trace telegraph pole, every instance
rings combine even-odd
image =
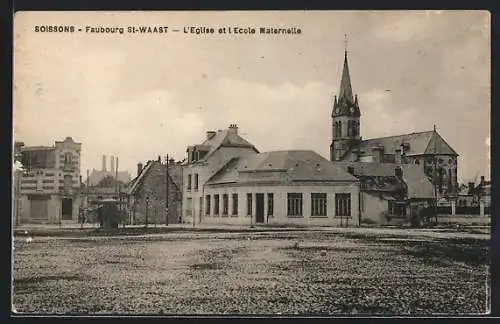
[[[167,153],[166,160],[166,200],[165,204],[166,210],[165,223],[167,227],[169,224],[168,218],[169,212],[169,156]]]
[[[149,194],[146,198],[146,209],[145,222],[145,226],[147,229],[148,225],[148,217],[149,201]]]

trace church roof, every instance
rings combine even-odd
[[[407,144],[405,152],[406,156],[430,154],[441,154],[459,156],[448,143],[435,131],[425,131],[423,132],[413,133],[400,135],[363,140],[358,148],[359,149],[366,152],[371,152],[373,147],[383,146],[385,152],[394,153],[396,149],[400,149],[403,143]]]
[[[229,161],[224,168],[213,176],[206,184],[238,183],[245,182],[246,176],[252,174],[252,180],[270,182],[299,181],[338,181],[357,182],[357,179],[342,168],[333,164],[315,152],[308,150],[292,150],[290,151],[277,151],[253,154],[243,157],[238,157]]]

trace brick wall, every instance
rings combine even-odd
[[[158,162],[149,162],[153,164],[145,176],[141,181],[142,182],[132,198],[131,205],[131,211],[134,220],[134,224],[144,224],[146,219],[146,211],[148,215],[148,223],[165,223],[166,203],[166,165]],[[182,193],[170,177],[169,180],[169,204],[168,219],[169,223],[179,223],[181,215],[181,209]],[[146,197],[149,197],[149,203],[146,202]],[[175,165],[171,167],[181,167]]]

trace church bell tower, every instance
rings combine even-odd
[[[349,71],[347,55],[347,46],[345,50],[343,69],[338,99],[335,95],[334,100],[332,114],[332,141],[330,147],[330,161],[341,161],[348,152],[359,144],[360,140],[360,112],[357,95],[353,95]]]

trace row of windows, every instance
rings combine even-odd
[[[63,186],[56,187],[50,186],[42,186],[41,188],[37,186],[21,186],[21,190],[55,190],[55,189],[59,190],[63,190],[66,188]]]
[[[220,209],[220,201],[222,195],[222,216],[229,216],[229,194],[215,194],[213,197],[213,206],[211,195],[205,195],[205,212],[206,216],[214,215],[219,217]],[[292,217],[303,217],[303,193],[287,193],[287,216]],[[311,193],[311,216],[326,217],[328,206],[326,193]],[[335,215],[351,217],[351,197],[350,193],[337,193],[335,196]],[[273,193],[267,193],[267,215],[271,217],[274,215],[274,197]],[[251,192],[246,194],[246,216],[252,216],[253,200]],[[231,194],[232,205],[231,216],[238,216],[238,194]]]
[[[199,177],[198,174],[194,174],[194,190],[198,190]],[[190,191],[192,187],[192,176],[190,173],[188,176],[187,186],[187,190]]]
[[[23,174],[23,177],[27,178],[34,177],[37,175],[44,175],[43,171],[37,171],[35,175],[35,173],[29,173]],[[47,177],[52,177],[56,175],[56,174],[48,172],[46,172],[45,175]],[[62,176],[62,173],[59,173],[59,176]]]
[[[21,182],[24,184],[34,184],[38,183],[38,180],[26,180],[26,179]],[[55,183],[55,181],[53,180],[42,180],[42,183],[46,184],[51,183]],[[80,181],[69,179],[68,178],[68,183],[72,183],[75,184],[79,182]],[[62,184],[65,183],[65,180],[59,180],[58,182]]]

